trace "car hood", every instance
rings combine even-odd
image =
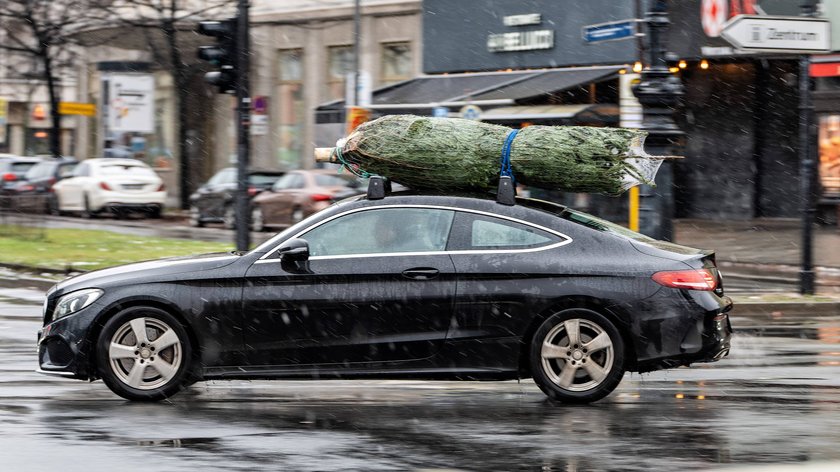
[[[194,256],[176,257],[122,265],[93,271],[69,278],[55,285],[47,292],[47,296],[57,293],[61,294],[84,288],[101,287],[124,283],[141,283],[145,281],[159,280],[165,277],[188,272],[205,271],[225,267],[242,257],[231,253],[212,253]]]

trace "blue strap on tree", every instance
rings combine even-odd
[[[497,202],[506,205],[515,205],[515,181],[510,160],[510,154],[513,141],[519,130],[511,130],[507,136],[502,150],[500,170],[500,176],[497,194]]]
[[[510,159],[510,154],[513,141],[519,131],[518,129],[513,129],[507,134],[505,142],[503,146],[501,157],[501,161],[500,176],[504,177],[505,176],[510,177],[515,184],[515,178],[513,174]]]

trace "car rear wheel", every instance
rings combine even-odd
[[[97,214],[91,209],[88,197],[86,194],[83,198],[83,209],[80,216],[83,218],[88,219],[94,218]]]
[[[151,307],[131,307],[120,312],[105,323],[97,343],[97,362],[100,375],[107,386],[116,394],[126,399],[140,401],[156,401],[170,397],[192,382],[190,370],[192,351],[188,335],[184,327],[170,313]]]
[[[190,226],[195,227],[204,227],[204,223],[202,219],[201,213],[197,206],[191,205],[189,209],[189,220]]]
[[[260,206],[255,206],[252,210],[251,219],[251,227],[252,231],[257,232],[261,232],[265,230],[265,226],[264,215],[262,210]]]
[[[602,315],[591,310],[577,308],[564,310],[549,317],[534,334],[530,350],[530,363],[534,380],[543,392],[552,399],[570,403],[588,403],[604,398],[618,386],[624,374],[625,357],[623,340],[616,326]]]
[[[46,200],[46,206],[45,210],[46,214],[54,216],[58,216],[62,213],[59,208],[59,204],[57,198],[55,194],[49,194]]]
[[[291,224],[293,225],[298,223],[304,219],[304,214],[303,210],[299,207],[295,207],[292,211],[291,216]]]

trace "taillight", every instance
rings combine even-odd
[[[256,195],[259,191],[257,188],[253,187],[249,187],[247,191],[249,197],[252,197]]]
[[[3,175],[3,181],[10,182],[15,181],[17,180],[17,176],[13,173],[7,173]]]
[[[165,184],[161,183],[157,190],[159,192],[165,191]]]
[[[105,182],[100,182],[99,184],[100,188],[107,191],[111,191],[113,189]]]
[[[711,291],[717,289],[717,279],[712,271],[708,269],[691,269],[693,270],[665,271],[655,273],[652,277],[654,281],[664,286],[673,288],[694,290]]]
[[[327,194],[313,194],[310,199],[314,202],[327,201],[332,200],[332,196]]]
[[[51,186],[55,184],[57,180],[53,177],[48,180],[47,185],[51,187]]]

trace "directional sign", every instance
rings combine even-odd
[[[589,43],[607,41],[628,39],[635,37],[637,20],[632,19],[618,21],[598,24],[589,25],[582,27],[582,36],[585,42]]]
[[[95,104],[89,103],[65,102],[59,102],[59,114],[64,115],[96,116],[96,108]]]
[[[823,19],[796,17],[761,16],[739,15],[734,17],[723,26],[722,37],[737,48],[748,51],[771,52],[807,53],[830,52],[830,21]]]

